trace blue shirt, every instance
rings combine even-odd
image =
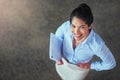
[[[100,36],[96,33],[95,33],[93,29],[91,31],[87,38],[74,49],[73,46],[73,35],[71,31],[70,30],[70,21],[68,21],[64,22],[60,27],[59,26],[55,34],[59,39],[61,39],[63,44],[62,45],[63,55],[70,63],[77,64],[81,62],[82,63],[86,63],[90,61],[93,57],[94,55],[98,56],[101,60],[102,61],[96,61],[91,63],[91,69],[93,69],[97,71],[106,70],[108,70],[114,68],[116,66],[116,62],[114,57],[109,49],[106,45],[105,43]]]

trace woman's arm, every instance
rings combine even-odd
[[[65,22],[60,26],[58,27],[55,33],[55,34],[59,39],[63,41],[64,37],[64,32],[68,24],[68,20],[67,22]],[[63,62],[61,59],[60,61],[56,61],[56,64],[60,65],[64,63]],[[62,50],[62,45],[61,48]]]
[[[97,71],[108,70],[112,69],[116,66],[116,62],[114,57],[110,50],[109,49],[104,43],[103,45],[100,49],[96,51],[98,53],[96,54],[99,58],[100,56],[101,61],[96,61],[91,63],[91,69],[95,69]]]

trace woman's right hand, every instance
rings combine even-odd
[[[56,61],[57,66],[58,65],[62,65],[63,63],[63,61],[61,59],[60,61]]]

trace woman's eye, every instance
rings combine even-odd
[[[73,26],[72,24],[71,27],[75,28],[74,24]]]
[[[75,28],[75,26],[71,26],[74,28]]]
[[[86,27],[82,26],[80,28],[84,29]]]

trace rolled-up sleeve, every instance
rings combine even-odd
[[[104,43],[100,49],[96,51],[96,56],[97,56],[102,60],[100,61],[96,61],[91,63],[91,69],[93,69],[97,71],[108,70],[112,69],[116,66],[116,62],[114,57],[110,50],[109,49]]]

